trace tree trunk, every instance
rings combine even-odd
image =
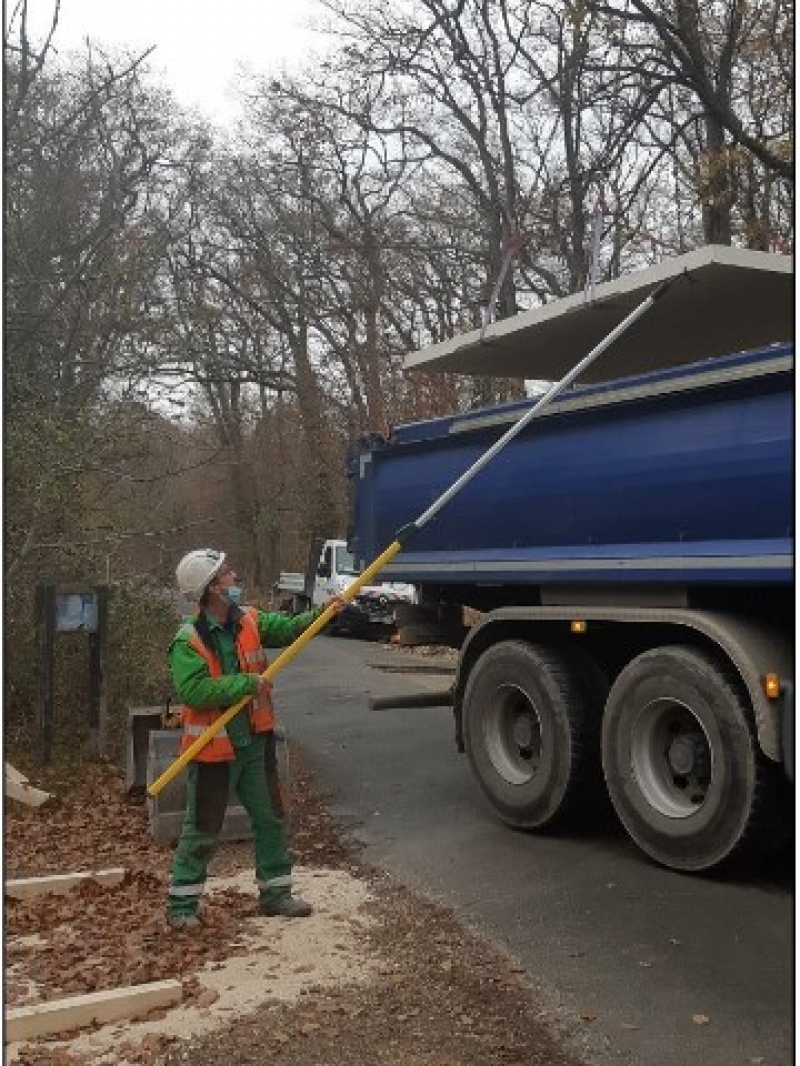
[[[731,208],[732,196],[728,158],[723,127],[714,116],[707,115],[705,119],[706,143],[705,174],[701,176],[701,198],[704,239],[707,244],[730,245],[732,241]]]

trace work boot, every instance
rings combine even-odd
[[[271,900],[260,900],[259,905],[260,913],[265,916],[281,916],[289,918],[296,918],[309,916],[313,912],[313,907],[305,901],[296,897],[287,895]]]
[[[171,929],[178,931],[183,930],[191,930],[196,929],[202,925],[199,917],[195,914],[180,914],[168,916],[168,923]]]

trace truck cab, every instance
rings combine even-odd
[[[315,605],[325,602],[329,597],[343,591],[359,575],[353,555],[348,550],[344,541],[334,540],[325,540],[316,567],[312,600]]]

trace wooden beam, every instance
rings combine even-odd
[[[4,894],[12,898],[23,899],[47,893],[65,894],[81,882],[92,880],[102,884],[111,885],[120,883],[125,875],[125,868],[112,868],[103,870],[70,873],[66,874],[35,877],[6,881],[4,887]]]
[[[182,986],[180,981],[172,979],[59,999],[40,1004],[9,1009],[6,1013],[5,1038],[6,1044],[98,1024],[102,1024],[136,1017],[157,1009],[173,1006],[182,1000]]]

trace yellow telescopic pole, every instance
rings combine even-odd
[[[147,791],[150,796],[157,796],[166,786],[213,738],[253,697],[247,697],[226,710],[153,782],[149,785]],[[336,614],[335,608],[327,607],[319,617],[289,646],[277,657],[261,675],[265,679],[271,679],[295,658],[305,645],[316,636]],[[339,597],[347,603],[401,550],[402,544],[396,539],[380,556],[376,558]]]
[[[516,436],[548,407],[552,400],[570,384],[665,293],[676,279],[671,278],[664,281],[575,366],[559,381],[554,383],[522,417],[518,420],[413,522],[397,531],[396,538],[340,596],[346,603],[400,551],[410,536],[424,526]],[[147,790],[149,795],[156,796],[180,771],[253,697],[248,697],[228,709],[191,744]],[[261,676],[269,680],[294,658],[299,652],[331,619],[336,612],[331,607],[327,609],[286,649],[275,660]],[[685,271],[686,280],[691,280]]]

